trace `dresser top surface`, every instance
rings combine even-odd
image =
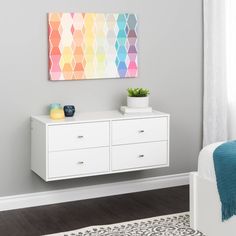
[[[70,118],[68,117],[64,118],[66,119],[57,120],[53,120],[47,115],[35,116],[31,116],[31,119],[36,120],[47,125],[64,124],[77,123],[84,122],[101,121],[118,120],[133,119],[142,118],[161,117],[165,116],[169,116],[169,114],[161,112],[154,110],[150,113],[130,114],[123,114],[118,110],[111,110],[107,111],[87,112],[79,112],[74,115],[75,116]]]

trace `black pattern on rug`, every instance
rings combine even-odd
[[[168,216],[158,217],[145,219],[134,221],[121,223],[117,224],[102,226],[94,226],[74,231],[57,234],[57,235],[70,236],[205,236],[200,232],[194,230],[190,228],[190,219],[189,214],[180,214]]]

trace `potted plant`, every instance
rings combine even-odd
[[[128,88],[127,91],[128,91],[127,102],[127,106],[131,108],[145,108],[149,106],[149,96],[148,96],[150,93],[148,89],[140,88]]]

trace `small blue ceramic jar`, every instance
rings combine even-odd
[[[64,108],[64,112],[66,117],[73,117],[75,112],[75,106],[73,105],[65,105]]]

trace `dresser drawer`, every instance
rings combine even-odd
[[[97,148],[77,150],[68,151],[50,152],[49,155],[49,178],[57,178],[69,176],[86,175],[97,173],[104,173],[109,171],[109,150],[108,146],[103,148]]]
[[[142,168],[161,165],[166,165],[168,162],[168,148],[167,141],[163,141],[161,142],[157,142],[137,144],[118,146],[116,146],[112,147],[112,170],[120,170],[131,169]]]
[[[71,124],[69,125],[61,125],[49,126],[49,151],[67,150],[76,149],[95,147],[109,146],[109,122],[98,122],[96,123]]]
[[[168,118],[166,117],[163,117],[159,118],[154,118],[142,119],[130,120],[116,121],[112,122],[112,144],[115,145],[125,144],[136,143],[145,142],[160,141],[167,140],[168,138]]]

